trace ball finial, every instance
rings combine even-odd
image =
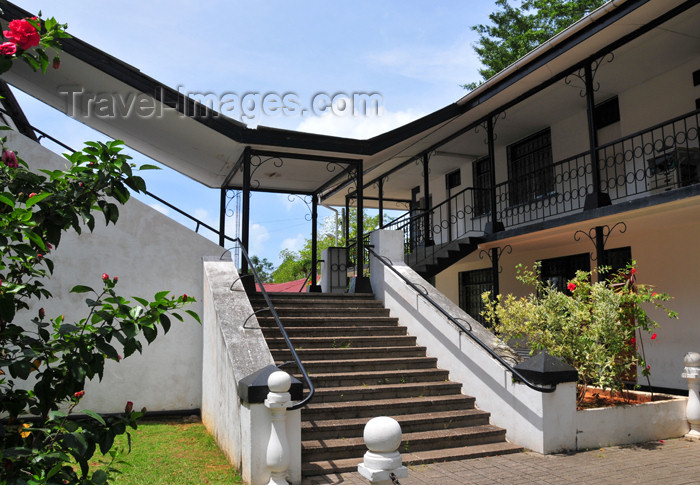
[[[391,453],[398,449],[402,439],[402,433],[400,425],[395,419],[383,416],[372,418],[365,426],[363,435],[366,446],[369,450],[376,453]]]
[[[278,370],[272,373],[268,378],[268,387],[271,392],[280,393],[288,392],[291,386],[291,379],[290,375],[283,371]]]

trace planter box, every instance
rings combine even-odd
[[[576,450],[636,443],[684,436],[690,429],[686,417],[687,397],[667,395],[654,393],[655,401],[609,407],[578,410],[575,417],[576,429]],[[649,395],[649,393],[632,391],[635,395]]]

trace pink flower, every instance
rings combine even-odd
[[[129,413],[132,411],[133,407],[133,402],[131,401],[127,401],[125,408],[125,413]]]
[[[653,335],[652,333],[651,340],[655,340],[657,337],[657,333],[654,333]]]
[[[31,198],[37,195],[37,194],[33,192],[29,194],[29,198]]]
[[[18,45],[21,49],[25,50],[38,45],[40,41],[40,36],[35,27],[26,19],[17,19],[11,21],[8,26],[10,30],[3,31],[4,36]],[[32,20],[36,20],[35,16]]]
[[[52,64],[53,69],[59,69],[61,64],[61,61],[59,57],[57,56],[55,57],[54,58]]]
[[[657,296],[657,292],[652,292],[651,297],[653,298]]]
[[[632,337],[629,342],[630,345],[635,345],[636,341],[637,340],[633,337]]]
[[[183,294],[182,297],[183,301],[187,301],[188,300],[188,296],[187,294]]]
[[[16,54],[16,44],[12,42],[5,42],[1,44],[0,45],[0,54],[7,56],[12,56]]]
[[[37,254],[37,259],[42,259],[43,255],[40,253]]]
[[[635,268],[631,268],[630,273],[630,274],[634,274],[636,273],[636,269]]]
[[[103,273],[102,276],[103,281],[105,281],[109,279],[109,275],[107,273]]]
[[[85,392],[86,391],[82,390],[74,393],[73,397],[77,400],[81,399],[85,394]]]
[[[119,276],[115,276],[113,279],[114,282],[117,283],[119,278],[117,277]]]
[[[569,282],[567,286],[567,289],[572,292],[576,289],[576,284],[573,282]]]
[[[11,168],[16,168],[19,166],[17,160],[16,155],[13,151],[5,149],[2,154],[2,160],[5,164],[7,166]]]

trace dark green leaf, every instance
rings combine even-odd
[[[89,410],[82,410],[83,413],[97,421],[104,426],[106,426],[106,423],[104,419],[98,414],[93,411]]]
[[[90,287],[82,285],[76,285],[71,289],[71,293],[79,293],[94,292],[94,290]]]

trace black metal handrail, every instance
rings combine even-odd
[[[378,255],[370,246],[367,251],[406,283],[410,287],[447,318],[452,323],[488,353],[509,371],[511,374],[533,390],[544,393],[552,393],[557,388],[553,387],[543,387],[533,383],[530,381],[501,357],[489,346],[472,333],[472,328],[468,329],[440,305],[431,298],[425,288],[420,288],[403,275],[393,267],[393,263],[385,257]]]
[[[201,226],[217,235],[220,235],[220,231],[216,229],[179,208],[152,193],[146,190],[145,190],[140,192],[154,199],[160,203],[171,209],[195,223],[196,223],[195,231],[197,234]],[[44,138],[48,139],[72,153],[78,151],[64,143],[43,131],[27,123],[22,123],[39,135],[37,138],[39,142]],[[16,121],[12,114],[0,107],[0,112],[8,116],[15,121]],[[235,239],[224,234],[224,239],[234,243]]]
[[[248,263],[249,268],[252,273],[255,280],[259,284],[260,292],[264,298],[269,310],[273,317],[291,353],[293,359],[307,384],[309,392],[305,398],[301,401],[286,409],[295,410],[300,408],[307,404],[312,398],[315,392],[314,386],[309,377],[307,372],[300,359],[281,321],[265,287],[250,258],[245,247],[240,239],[236,238],[232,240],[237,243],[243,255]]]

